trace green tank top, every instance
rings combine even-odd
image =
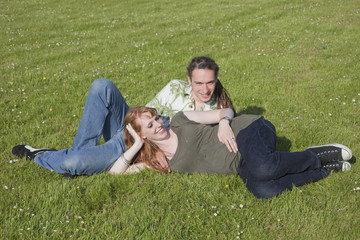
[[[174,131],[178,138],[178,146],[175,155],[169,162],[170,167],[172,171],[182,173],[195,173],[193,172],[212,174],[237,174],[241,156],[239,152],[235,153],[229,152],[225,144],[221,143],[218,139],[217,135],[218,131],[218,124],[214,125],[206,125],[197,123],[188,119],[183,112],[178,112],[173,118],[170,124],[170,128]],[[235,137],[243,129],[244,129],[257,119],[261,118],[261,116],[255,115],[248,115],[244,114],[236,117],[232,120],[231,124]]]

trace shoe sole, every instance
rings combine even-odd
[[[347,161],[351,159],[352,157],[352,152],[349,148],[342,144],[334,143],[330,143],[332,144],[328,144],[317,146],[313,146],[306,148],[309,149],[323,147],[330,146],[337,147],[342,149],[348,152],[349,153],[349,157],[346,159],[342,159],[345,161]]]
[[[57,150],[53,148],[49,148],[37,149],[32,147],[28,145],[17,145],[12,148],[12,154],[19,158],[23,158],[26,157],[27,159],[31,159],[34,157],[29,157],[27,154],[30,150],[33,155],[35,157],[36,155],[45,151],[57,151]]]
[[[345,161],[343,161],[342,171],[350,171],[351,169],[351,164],[349,162]]]

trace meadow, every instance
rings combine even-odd
[[[1,48],[0,57],[0,162],[0,239],[280,239],[360,239],[360,167],[357,161],[360,150],[360,8],[358,0],[311,0],[215,0],[211,1],[141,0],[79,0],[37,0],[1,0],[0,5]],[[186,67],[192,58],[200,55],[211,56],[220,66],[219,78],[229,92],[238,113],[259,113],[275,124],[279,138],[278,148],[283,151],[302,151],[309,146],[336,142],[345,144],[353,150],[352,171],[333,173],[323,180],[293,189],[269,200],[257,199],[247,190],[239,177],[193,174],[160,174],[148,170],[139,174],[114,176],[107,173],[91,176],[83,176],[70,180],[57,173],[49,171],[30,161],[14,157],[11,152],[13,145],[28,144],[35,147],[51,147],[59,149],[71,147],[81,117],[89,86],[96,78],[109,78],[118,86],[130,106],[145,105],[172,79],[186,80]]]

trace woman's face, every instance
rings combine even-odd
[[[146,112],[141,115],[138,119],[138,123],[139,123],[141,127],[140,136],[141,138],[145,139],[145,138],[153,142],[164,140],[168,138],[169,137],[169,133],[167,129],[165,127],[163,122],[161,118],[157,116],[153,116],[148,112]]]

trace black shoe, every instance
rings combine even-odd
[[[63,178],[68,179],[72,179],[76,178],[76,175],[73,175],[69,173],[65,173],[61,175],[63,175]]]
[[[316,154],[321,161],[322,166],[327,165],[325,164],[342,161],[347,161],[351,159],[352,157],[352,151],[347,147],[341,144],[338,144],[334,143],[332,144],[328,144],[320,146],[313,146],[306,149],[309,150]]]
[[[341,161],[337,162],[329,163],[323,166],[325,168],[330,172],[331,171],[337,171],[335,172],[342,171],[347,171],[351,170],[351,164],[349,162],[345,161]]]
[[[47,151],[58,151],[55,149],[51,148],[37,149],[27,145],[17,145],[13,147],[12,152],[14,155],[20,158],[26,157],[28,159],[34,159],[36,155],[40,154]]]

